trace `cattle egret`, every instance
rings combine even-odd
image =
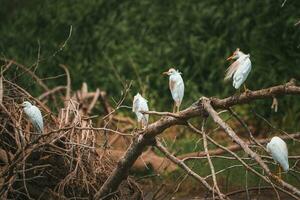
[[[149,114],[144,114],[140,112],[143,111],[149,111],[147,102],[149,102],[138,93],[134,96],[133,104],[132,109],[132,110],[136,115],[137,117],[138,125],[141,125],[142,128],[146,127],[148,123]]]
[[[176,107],[177,108],[177,112],[179,112],[180,107],[184,94],[184,84],[183,80],[179,71],[174,69],[175,68],[170,68],[167,72],[162,73],[169,76],[169,86],[174,102],[173,112],[175,112]]]
[[[289,169],[288,156],[288,151],[286,143],[280,138],[276,136],[271,139],[271,140],[267,145],[267,150],[270,154],[271,152],[272,157],[276,163],[279,163],[280,165],[286,173]],[[279,176],[281,176],[281,169],[279,166]]]
[[[25,113],[33,125],[35,129],[36,132],[40,134],[43,133],[43,120],[41,112],[38,108],[30,103],[31,102],[26,101],[22,103],[22,106]]]
[[[239,89],[242,84],[244,83],[248,76],[251,70],[251,67],[250,54],[245,54],[238,48],[234,51],[233,55],[227,58],[227,60],[235,60],[233,59],[237,60],[231,64],[226,71],[225,77],[224,80],[228,80],[232,78],[233,78],[233,86],[235,89]],[[247,90],[247,89],[245,85],[244,86],[246,92]]]

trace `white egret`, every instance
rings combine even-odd
[[[137,117],[138,125],[141,125],[142,128],[146,127],[148,124],[148,122],[149,114],[144,114],[140,112],[143,111],[149,111],[148,105],[147,102],[149,102],[138,93],[134,96],[133,104],[132,109],[132,110],[136,115]]]
[[[288,151],[286,143],[279,137],[276,136],[271,139],[271,140],[267,145],[267,150],[270,154],[271,152],[272,158],[273,158],[275,162],[280,164],[279,169],[279,177],[281,177],[281,170],[280,166],[282,167],[285,172],[287,172],[289,169],[288,156]]]
[[[251,70],[251,67],[250,54],[245,54],[238,48],[234,51],[233,55],[227,58],[227,60],[230,60],[235,59],[236,61],[231,64],[226,71],[225,77],[224,80],[228,80],[232,78],[233,78],[233,86],[235,89],[239,89],[242,84],[244,83],[248,76]],[[244,86],[246,92],[247,90],[247,89],[245,85]]]
[[[175,111],[176,107],[178,109],[176,111],[179,112],[180,107],[184,94],[184,84],[183,80],[179,71],[174,69],[175,68],[170,68],[167,72],[162,73],[169,76],[169,86],[174,102],[173,112],[175,112]]]
[[[40,134],[43,133],[43,120],[41,112],[37,107],[33,105],[29,102],[28,101],[24,101],[22,104],[23,109],[25,113],[33,125],[36,132]]]

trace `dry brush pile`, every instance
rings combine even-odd
[[[32,97],[29,93],[20,86],[5,78],[5,71],[11,67],[25,67],[13,61],[11,61],[3,66],[0,82],[0,169],[0,193],[1,199],[65,199],[76,198],[91,199],[100,188],[111,172],[116,163],[108,151],[98,151],[100,145],[96,142],[98,135],[105,135],[113,133],[117,135],[118,131],[109,128],[113,126],[116,117],[120,122],[117,116],[110,115],[108,120],[100,123],[101,128],[95,128],[92,122],[93,116],[90,115],[96,103],[100,101],[108,113],[112,111],[107,105],[105,94],[98,89],[94,92],[88,92],[85,82],[80,90],[72,92],[70,88],[70,78],[66,66],[62,65],[66,72],[67,78],[67,86],[59,86],[51,90],[30,70],[23,68],[25,73],[35,80],[46,91],[37,98]],[[26,117],[20,104],[26,100],[34,103],[39,107],[42,112],[45,126],[43,135],[36,136],[32,126]],[[140,190],[132,179],[128,179],[122,183],[119,190],[114,196],[121,196],[125,199],[139,199],[141,194]],[[53,112],[45,105],[48,100],[55,105],[58,113]]]

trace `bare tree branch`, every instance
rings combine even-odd
[[[200,157],[204,157],[206,156],[206,152],[204,151],[200,151],[202,152],[193,152],[185,154],[179,155],[178,158],[181,159],[188,160],[194,158]],[[295,133],[291,134],[285,135],[280,135],[280,139],[281,138],[284,140],[289,140],[293,139],[300,138],[300,133]],[[216,148],[218,149],[209,150],[209,154],[212,156],[224,154],[225,150],[221,148]],[[241,146],[237,144],[233,144],[225,147],[227,148],[227,149],[234,152],[234,151],[238,151],[241,150]],[[268,138],[264,139],[260,139],[256,140],[258,143],[262,145],[267,143],[271,141],[272,138]],[[247,142],[246,141],[247,145],[253,145],[257,143],[253,142]],[[291,158],[293,158],[292,156]],[[290,156],[289,157],[290,159]]]
[[[239,138],[229,125],[224,122],[218,115],[217,113],[211,105],[209,100],[207,98],[203,98],[203,104],[205,109],[210,115],[216,123],[222,127],[227,134],[238,144],[239,144],[244,151],[250,156],[262,167],[266,174],[277,182],[283,187],[287,189],[294,194],[295,194],[300,197],[300,190],[299,190],[295,187],[285,182],[277,176],[273,175],[268,167],[261,158],[260,156],[250,149],[248,145],[243,140]]]
[[[168,151],[157,139],[155,146],[169,159],[174,163],[176,164],[185,171],[186,171],[186,173],[190,175],[205,186],[206,188],[214,194],[219,195],[221,199],[228,199],[226,196],[219,191],[215,191],[213,187],[212,187],[206,182],[204,178],[203,178],[197,174],[192,170],[181,160],[180,160],[174,156],[169,152]]]
[[[261,174],[254,169],[240,158],[237,154],[225,147],[218,143],[214,140],[208,136],[207,135],[208,140],[220,148],[231,154],[233,156],[244,166],[245,166],[245,168],[253,173],[271,185],[275,192],[276,194],[277,192],[276,188],[277,189],[284,193],[285,193],[294,198],[297,199],[297,196],[296,196],[289,192],[274,184],[272,182],[269,178]]]
[[[215,172],[214,166],[211,159],[209,154],[207,140],[205,131],[204,130],[205,120],[204,118],[202,125],[201,130],[203,141],[204,150],[206,154],[207,158],[210,168],[213,181],[214,185],[213,188],[216,188],[217,193],[221,200],[222,198],[223,200],[223,193],[222,195],[218,186]]]

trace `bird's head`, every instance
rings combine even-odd
[[[21,105],[23,108],[32,106],[32,104],[30,102],[26,101],[24,101]]]
[[[174,74],[179,73],[178,71],[173,68],[171,68],[167,71],[162,73],[165,75],[169,75],[169,76]]]
[[[237,59],[242,55],[244,54],[239,50],[241,49],[237,48],[230,57],[227,58],[227,60],[233,60]]]
[[[142,94],[138,93],[134,96],[134,99],[137,99],[141,97],[141,95]]]

